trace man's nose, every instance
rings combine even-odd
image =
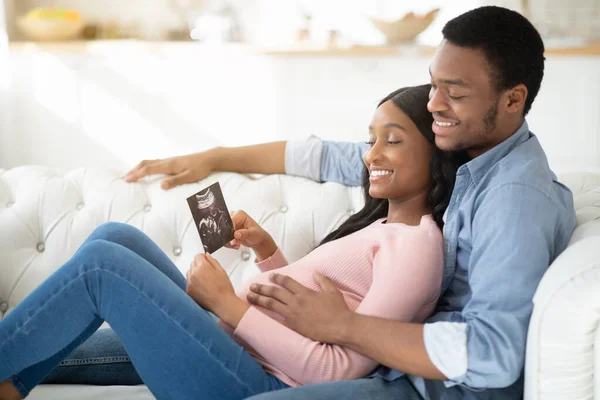
[[[447,104],[442,94],[436,89],[432,89],[430,93],[430,98],[427,107],[429,112],[433,113],[446,111],[448,108]]]

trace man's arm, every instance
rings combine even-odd
[[[256,145],[232,148],[219,147],[198,153],[158,160],[144,160],[125,175],[124,179],[128,182],[134,182],[146,176],[156,174],[167,174],[161,183],[162,189],[169,189],[182,184],[196,182],[217,171],[270,174],[288,174],[303,177],[317,181],[331,181],[353,186],[362,185],[362,158],[367,146],[361,143],[325,142],[314,136],[306,140],[273,142]]]
[[[282,141],[235,148],[218,147],[203,152],[159,160],[144,160],[125,175],[124,179],[128,182],[134,182],[143,177],[155,174],[168,174],[161,183],[162,189],[169,189],[182,184],[196,182],[217,171],[226,171],[244,173],[285,174],[285,162],[286,142]]]
[[[362,184],[364,165],[363,157],[368,148],[367,143],[353,142],[338,142],[322,141],[322,154],[320,158],[320,181],[327,182],[337,182],[349,186],[361,186]]]
[[[430,360],[423,341],[423,325],[358,314],[349,310],[342,294],[331,281],[319,274],[314,275],[321,287],[321,293],[304,287],[291,278],[274,273],[269,276],[270,281],[282,287],[254,284],[249,289],[254,292],[248,295],[248,300],[253,304],[269,309],[282,315],[285,319],[285,325],[304,336],[319,342],[335,344],[347,347],[374,360],[379,363],[404,372],[432,379],[447,379]]]
[[[289,278],[274,273],[271,280],[287,290],[261,285],[250,289],[256,294],[248,299],[253,303],[271,309],[275,307],[286,319],[286,324],[298,332],[315,340],[347,346],[389,367],[421,377],[448,380],[447,385],[463,384],[475,388],[507,387],[518,378],[523,366],[526,334],[532,310],[532,297],[541,278],[559,249],[554,248],[555,235],[559,225],[560,214],[572,211],[562,209],[537,190],[521,185],[506,185],[488,193],[481,202],[473,223],[474,239],[468,278],[472,296],[461,312],[456,311],[452,322],[436,322],[423,325],[410,324],[357,315],[348,310],[339,292],[335,288],[321,292],[296,291],[293,301],[279,302],[280,292],[289,291]],[[456,354],[463,354],[464,362],[455,363]]]
[[[422,340],[422,327],[415,324],[407,324],[406,339],[395,334],[387,319],[397,321],[415,321],[423,308],[432,306],[438,297],[443,271],[442,238],[439,232],[434,235],[424,231],[404,235],[402,240],[389,240],[373,250],[372,281],[367,293],[353,312],[348,309],[343,298],[335,286],[325,284],[327,291],[336,295],[343,308],[344,326],[355,326],[356,330],[344,330],[345,336],[338,337],[334,345],[324,344],[323,340],[313,341],[278,323],[259,311],[248,314],[253,323],[238,335],[265,358],[294,378],[290,372],[295,371],[297,376],[310,377],[305,383],[331,380],[352,379],[365,376],[376,367],[381,360],[373,361],[378,357],[385,357],[398,342],[410,342],[406,359],[412,362],[405,367],[413,370],[416,363],[430,377],[440,379],[444,378],[428,360]],[[283,294],[282,305],[294,302],[293,294],[313,291],[295,282]],[[378,343],[371,339],[361,340],[367,338],[371,329],[381,330],[377,337],[384,343]],[[348,275],[364,266],[355,265],[348,268]],[[311,312],[318,312],[317,308],[304,305]],[[366,352],[366,348],[373,348],[378,354]],[[331,333],[336,336],[336,329],[332,327]],[[287,326],[289,318],[281,322]],[[255,330],[256,325],[263,328],[259,331]],[[330,367],[323,369],[324,364]]]
[[[428,379],[447,380],[446,376],[436,367],[430,358],[424,343],[423,336],[424,324],[419,324],[394,321],[375,317],[371,317],[353,313],[345,324],[341,325],[334,341],[343,346],[348,347],[377,361],[381,364],[406,373]]]

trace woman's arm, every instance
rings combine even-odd
[[[375,257],[373,267],[373,282],[368,292],[355,312],[362,315],[379,317],[399,321],[414,322],[417,314],[426,304],[434,302],[439,294],[442,270],[442,260],[440,240],[433,240],[429,237],[418,236],[414,241],[395,242],[382,246]],[[316,342],[301,335],[264,314],[255,307],[251,307],[243,316],[234,333],[249,344],[267,360],[295,380],[304,384],[364,377],[377,366],[377,362],[347,347]],[[290,292],[290,299],[294,296]]]
[[[279,248],[268,258],[261,261],[259,261],[257,257],[256,264],[258,268],[259,268],[261,272],[265,272],[274,270],[285,266],[289,264],[287,260]]]
[[[278,248],[275,242],[269,233],[265,230],[251,217],[244,211],[233,211],[231,216],[234,227],[234,239],[225,246],[229,248],[239,249],[241,245],[251,248],[255,253],[257,258],[255,262],[261,262],[270,258],[275,254]],[[283,259],[287,265],[285,258]]]

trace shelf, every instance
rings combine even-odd
[[[118,52],[129,52],[133,51],[161,53],[198,51],[207,52],[244,52],[274,56],[318,56],[333,57],[356,56],[432,56],[435,52],[435,47],[411,45],[395,47],[386,46],[370,47],[358,46],[343,48],[333,48],[313,46],[297,46],[265,48],[236,43],[220,44],[206,44],[195,42],[120,40],[98,40],[92,41],[38,42],[10,42],[9,47],[10,51],[19,52],[61,52],[98,54]],[[568,47],[546,48],[546,56],[600,56],[600,41],[579,47]]]

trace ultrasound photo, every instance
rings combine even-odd
[[[220,185],[217,182],[212,185],[187,198],[188,203],[201,239],[205,253],[213,253],[227,243],[233,240],[234,227],[229,212],[225,203]]]

